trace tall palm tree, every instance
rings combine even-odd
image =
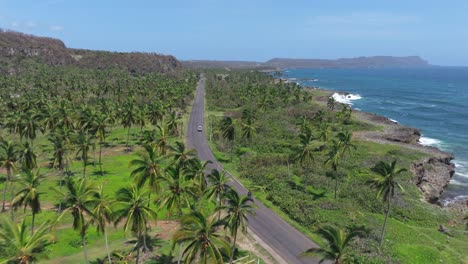
[[[225,218],[223,219],[225,223],[225,228],[229,228],[230,232],[233,237],[233,243],[231,248],[231,252],[229,264],[233,262],[237,238],[237,234],[240,228],[241,232],[246,233],[247,229],[247,216],[250,214],[254,214],[254,208],[256,207],[253,203],[253,199],[249,196],[246,195],[240,196],[235,190],[231,189],[226,195],[226,204],[218,208],[218,210],[225,211],[227,214]]]
[[[223,253],[231,255],[229,245],[224,234],[218,231],[220,226],[224,225],[224,222],[212,217],[206,217],[204,214],[197,210],[192,210],[192,212],[182,217],[180,221],[180,226],[173,237],[173,248],[177,243],[185,247],[181,253],[186,263],[199,263],[203,264],[214,263],[220,264],[223,263]]]
[[[342,153],[342,146],[338,141],[334,140],[333,141],[331,147],[327,155],[327,159],[325,161],[325,165],[331,165],[333,172],[333,173],[329,175],[335,180],[334,195],[334,200],[337,197],[338,181],[341,175],[338,174],[338,169],[340,164]]]
[[[326,142],[328,141],[330,137],[331,131],[330,127],[328,123],[321,123],[319,127],[319,134],[318,139],[319,137],[322,141]]]
[[[170,212],[176,207],[179,211],[179,215],[182,215],[182,206],[190,207],[190,199],[196,197],[199,192],[199,186],[193,181],[188,179],[184,171],[181,167],[172,165],[165,169],[165,175],[162,179],[166,182],[167,186],[166,190],[162,193],[161,192],[159,203],[161,207],[166,207]]]
[[[166,125],[170,134],[173,135],[177,136],[179,132],[178,117],[175,111],[171,111],[173,112],[170,112],[168,118],[166,122]]]
[[[339,144],[341,145],[342,153],[343,157],[344,156],[347,154],[351,154],[352,150],[356,150],[356,144],[355,146],[352,142],[352,132],[350,132],[346,130],[347,131],[341,132],[337,135]]]
[[[218,203],[217,207],[221,207],[223,202],[222,199],[227,192],[233,188],[229,185],[230,180],[231,181],[230,177],[226,175],[225,171],[224,170],[221,174],[217,169],[213,169],[210,174],[207,175],[207,179],[210,184],[208,188],[204,191],[209,199],[217,198],[216,199],[217,203]],[[218,220],[220,219],[220,215],[221,211],[218,211]]]
[[[77,156],[79,155],[83,163],[83,176],[86,177],[86,168],[88,157],[89,151],[94,145],[94,136],[88,134],[83,131],[79,131],[75,139],[75,143],[77,147],[76,157]]]
[[[31,170],[37,167],[36,159],[37,159],[36,155],[34,152],[33,148],[30,144],[30,143],[26,141],[22,145],[19,150],[19,160],[22,164],[23,169]]]
[[[60,191],[62,190],[63,182],[64,171],[66,164],[69,164],[70,160],[69,153],[70,155],[70,144],[68,144],[66,140],[63,136],[56,132],[49,135],[48,140],[52,143],[53,147],[52,166],[53,167],[59,170],[59,177],[60,177],[59,181]],[[61,201],[59,204],[58,212],[61,212]]]
[[[131,127],[135,124],[136,120],[135,114],[135,109],[133,101],[129,99],[129,101],[123,105],[123,108],[121,112],[121,125],[125,128],[127,128],[127,137],[126,148],[130,148],[129,142],[130,132]]]
[[[313,142],[315,139],[313,136],[311,129],[307,127],[304,132],[300,135],[299,136],[300,142],[299,147],[295,155],[295,159],[298,160],[301,166],[308,165],[313,161],[314,157],[314,149]]]
[[[155,142],[158,149],[160,155],[164,156],[167,154],[168,144],[168,137],[167,130],[165,126],[161,126],[157,125],[158,132],[156,142]]]
[[[188,175],[187,175],[189,179],[194,180],[200,188],[200,192],[201,190],[202,192],[207,188],[206,175],[207,166],[213,162],[209,161],[201,161],[197,158],[195,158],[191,163],[188,169],[187,170]]]
[[[3,263],[27,264],[36,262],[40,259],[46,257],[47,251],[46,253],[47,246],[51,244],[53,240],[53,236],[49,233],[50,227],[49,222],[43,222],[35,232],[28,232],[29,228],[26,224],[25,220],[18,224],[4,217],[0,219],[0,250],[1,258],[4,262]]]
[[[231,145],[231,161],[232,159],[232,154],[234,145],[235,133],[235,126],[234,122],[232,118],[228,116],[224,116],[221,123],[221,129],[223,137],[223,138],[229,141]]]
[[[107,116],[106,114],[102,113],[97,113],[95,117],[93,126],[93,130],[95,130],[95,136],[99,141],[99,160],[100,172],[101,176],[103,175],[102,164],[102,146],[105,141],[106,137]]]
[[[90,221],[94,216],[92,210],[97,202],[96,197],[98,190],[92,183],[88,182],[85,178],[75,181],[71,178],[68,178],[65,185],[66,187],[66,192],[57,191],[66,208],[62,213],[60,217],[61,218],[67,213],[71,213],[73,220],[73,229],[78,231],[82,241],[84,255],[86,263],[89,263],[87,251],[86,236]]]
[[[187,149],[184,143],[178,141],[174,144],[176,145],[169,146],[169,150],[172,152],[168,155],[172,157],[173,157],[173,163],[177,166],[181,167],[182,168],[187,168],[193,161],[196,154],[196,151],[193,149]]]
[[[346,232],[341,229],[333,226],[327,225],[319,228],[318,233],[326,240],[328,245],[323,248],[315,248],[307,250],[303,255],[322,256],[322,261],[327,260],[333,260],[335,264],[341,264],[346,259],[347,255],[347,248],[350,242],[357,236],[361,235],[361,231],[353,231],[349,233],[344,233]]]
[[[112,263],[110,253],[107,234],[106,230],[106,226],[113,221],[114,216],[113,212],[113,208],[114,200],[112,199],[106,194],[104,192],[103,184],[101,184],[98,189],[98,191],[94,194],[96,203],[94,208],[92,211],[93,216],[92,221],[96,226],[97,232],[103,234],[105,238],[105,244],[109,263]]]
[[[148,230],[148,226],[147,223],[151,220],[156,220],[157,216],[155,211],[151,208],[147,206],[148,202],[147,195],[144,191],[143,193],[135,184],[128,187],[119,189],[116,195],[116,205],[121,207],[115,212],[116,218],[114,223],[118,223],[125,219],[124,228],[125,232],[134,232],[137,236],[137,244],[136,251],[137,249],[136,263],[138,264],[139,262],[141,240],[143,239],[143,249],[145,252],[147,248],[146,243],[146,234]]]
[[[38,188],[43,178],[40,173],[39,169],[34,172],[30,170],[23,171],[17,180],[20,184],[21,188],[17,193],[12,203],[12,207],[16,209],[23,206],[25,211],[27,206],[31,209],[32,216],[31,227],[31,233],[34,233],[35,215],[41,211],[40,200],[40,194]]]
[[[403,187],[394,179],[401,173],[408,170],[405,168],[397,168],[396,163],[396,159],[390,164],[384,161],[380,161],[376,164],[372,170],[379,175],[373,179],[368,181],[368,183],[371,187],[376,189],[376,197],[382,200],[386,204],[385,213],[385,218],[381,233],[381,237],[380,244],[383,244],[385,231],[388,216],[390,212],[391,199],[395,194],[395,187],[397,187],[403,191]]]
[[[331,111],[333,111],[334,110],[336,105],[336,101],[334,97],[332,96],[330,96],[327,101],[327,108]]]
[[[148,199],[150,202],[151,192],[158,192],[160,188],[160,179],[162,174],[162,170],[161,166],[162,162],[162,158],[158,154],[156,148],[150,145],[143,145],[145,152],[139,153],[139,157],[130,161],[129,166],[134,168],[130,175],[133,179],[138,188],[142,187],[148,182],[149,191],[148,194]]]
[[[11,194],[11,199],[13,199],[14,194],[14,190],[12,182],[11,183],[12,177],[12,173],[16,168],[16,163],[19,157],[19,152],[16,144],[10,141],[2,140],[0,143],[0,167],[6,169],[7,173],[7,179],[6,177],[7,182],[5,182],[4,187],[3,195],[2,212],[6,211],[5,206],[7,187],[10,186]]]
[[[248,118],[244,120],[246,121],[242,121],[241,126],[242,136],[241,134],[242,139],[248,140],[251,141],[251,140],[257,133],[257,128],[255,124],[255,120],[252,118]]]

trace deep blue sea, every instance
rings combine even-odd
[[[434,146],[455,155],[456,173],[443,195],[443,201],[449,202],[455,199],[468,199],[468,67],[434,67],[432,68],[410,69],[288,69],[282,72],[285,78],[289,78],[303,85],[347,92],[354,95],[347,102],[352,104],[353,108],[382,115],[405,125],[422,129],[421,143]],[[346,100],[343,96],[336,99]]]

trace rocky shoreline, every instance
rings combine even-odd
[[[468,207],[468,203],[465,201],[445,205],[440,202],[440,198],[444,190],[455,173],[455,164],[451,162],[454,158],[452,154],[440,150],[434,147],[421,145],[419,141],[421,137],[421,133],[419,129],[414,128],[401,125],[385,117],[374,114],[353,109],[353,114],[361,120],[383,127],[383,131],[362,131],[354,133],[353,137],[382,144],[392,144],[417,150],[429,155],[426,159],[415,162],[411,165],[410,170],[414,176],[414,183],[420,190],[425,200],[430,203],[445,207],[464,210]],[[319,100],[325,103],[329,96],[336,92],[345,95],[348,93],[319,89],[330,94],[326,97],[319,98]]]

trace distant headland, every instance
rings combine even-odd
[[[288,68],[404,68],[427,67],[433,66],[419,56],[393,57],[395,56],[373,56],[371,57],[343,58],[333,60],[331,59],[304,59],[282,58],[275,58],[264,62],[242,61],[225,61],[203,60],[194,60],[182,61],[182,63],[185,67],[196,68],[230,68],[234,69],[245,68],[254,68],[273,69],[278,70]]]

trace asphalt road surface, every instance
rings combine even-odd
[[[266,244],[278,254],[283,260],[278,261],[291,264],[318,263],[318,259],[300,256],[302,253],[311,248],[317,248],[317,245],[257,200],[254,201],[259,206],[255,211],[255,215],[248,217],[249,228]],[[215,168],[221,171],[223,167],[216,160],[208,144],[204,131],[197,131],[198,126],[205,128],[204,121],[204,78],[202,77],[199,82],[194,103],[190,117],[187,130],[186,141],[188,147],[196,149],[200,160],[208,160],[212,161],[211,168]],[[246,195],[248,191],[233,177],[232,185],[237,191],[240,194]]]

